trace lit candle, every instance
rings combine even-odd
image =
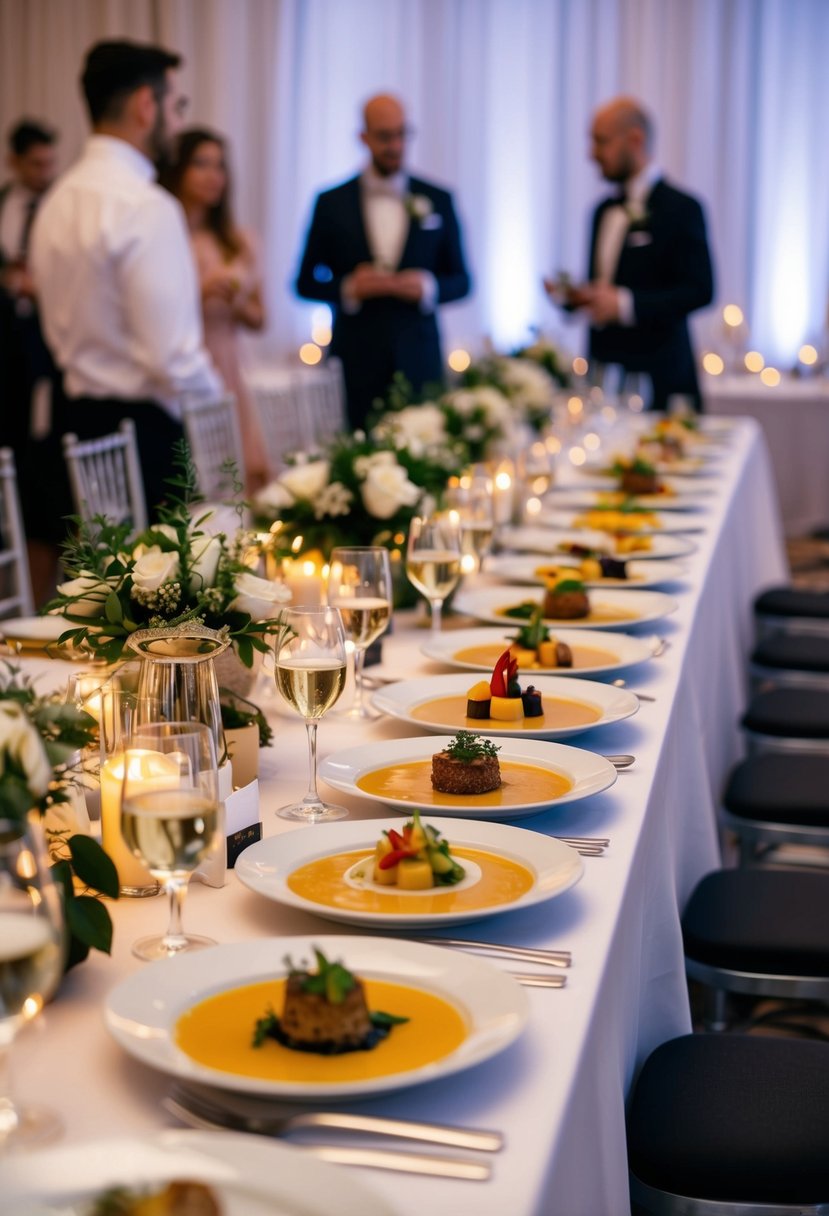
[[[116,866],[122,894],[142,894],[157,887],[156,881],[145,866],[129,849],[121,833],[121,802],[125,763],[123,752],[109,757],[101,768],[101,823],[103,848]],[[144,789],[168,788],[174,784],[180,771],[177,762],[157,752],[142,752],[137,750],[130,753],[130,779],[139,781]]]
[[[285,584],[291,592],[293,606],[319,607],[322,603],[326,569],[321,570],[316,561],[307,558],[291,561],[286,565]]]

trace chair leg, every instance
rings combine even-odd
[[[719,1033],[726,1031],[728,1026],[727,1013],[727,993],[721,989],[707,987],[705,991],[703,1011],[703,1025],[706,1032]]]

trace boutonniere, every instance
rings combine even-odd
[[[420,194],[408,194],[403,201],[407,212],[410,217],[422,224],[433,212],[433,205],[431,200],[427,196]]]
[[[629,221],[629,230],[643,230],[647,228],[649,223],[650,217],[645,205],[641,202],[636,200],[629,200],[624,203],[624,209]]]

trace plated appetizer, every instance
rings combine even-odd
[[[619,457],[613,462],[612,471],[618,482],[618,488],[622,495],[663,495],[667,498],[675,496],[674,491],[661,481],[653,464],[646,460],[639,454],[632,457]]]
[[[657,514],[634,504],[618,502],[605,505],[598,505],[587,511],[577,515],[572,526],[614,533],[623,532],[636,532],[644,530],[655,530],[662,527],[662,523]]]
[[[523,692],[517,679],[518,663],[508,648],[499,658],[489,682],[481,681],[472,686],[467,695],[467,718],[477,720],[491,719],[501,722],[514,722],[524,718],[538,718],[543,716],[543,711],[541,695],[532,684]]]
[[[315,947],[316,972],[304,967],[294,967],[290,959],[285,959],[289,970],[284,992],[284,1006],[280,1017],[271,1009],[255,1023],[252,1046],[260,1049],[270,1038],[288,1049],[330,1056],[347,1052],[372,1050],[389,1035],[393,1027],[408,1022],[407,1017],[369,1011],[363,982],[339,962],[330,962],[320,949]]]
[[[197,1182],[174,1180],[161,1187],[143,1188],[139,1191],[120,1187],[109,1190],[97,1198],[88,1209],[84,1209],[86,1216],[221,1216],[221,1208],[217,1197],[212,1188]]]
[[[384,832],[376,846],[372,881],[383,886],[396,886],[403,890],[426,890],[439,886],[451,886],[463,880],[466,871],[451,857],[449,845],[435,828],[421,823],[418,810],[399,833],[395,828]],[[470,735],[467,742],[455,743],[455,751],[452,755],[452,746],[432,758],[432,786],[445,792],[462,793],[486,792],[482,789],[448,789],[436,783],[436,777],[450,785],[473,784],[482,777],[486,780],[484,769],[478,769],[478,750],[487,761],[498,749],[488,741],[482,741],[479,748],[472,741],[475,737]],[[497,788],[501,778],[498,772],[496,783],[487,785],[487,789]],[[496,770],[499,764],[495,755],[494,762]]]
[[[442,751],[435,754],[432,759],[431,780],[433,789],[453,795],[478,795],[496,790],[501,784],[501,774],[498,756],[499,747],[490,741],[467,731],[459,731],[453,741]]]
[[[574,665],[574,656],[572,647],[567,643],[551,635],[549,627],[543,623],[543,605],[536,605],[528,623],[519,630],[512,640],[510,654],[517,664],[519,670],[536,667],[547,669],[563,668],[572,669]]]

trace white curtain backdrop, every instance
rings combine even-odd
[[[560,270],[583,274],[589,210],[604,188],[587,156],[590,114],[597,104],[620,92],[634,93],[653,111],[657,125],[657,159],[671,178],[700,196],[706,205],[717,270],[718,305],[736,301],[746,310],[753,344],[772,360],[791,364],[799,345],[824,333],[829,272],[829,160],[823,152],[829,97],[829,0],[0,0],[0,129],[24,113],[51,121],[60,129],[62,164],[75,158],[87,128],[76,81],[85,49],[99,38],[125,36],[160,42],[183,53],[192,120],[219,128],[232,143],[237,218],[262,234],[270,311],[269,327],[256,344],[259,356],[290,355],[309,336],[313,306],[296,301],[290,287],[315,192],[360,168],[363,148],[357,141],[360,102],[377,90],[393,90],[405,99],[418,134],[410,153],[410,167],[454,189],[476,285],[472,298],[442,311],[446,345],[478,349],[486,337],[503,347],[522,340],[536,324],[578,350],[581,333],[556,317],[539,288],[542,274]],[[717,307],[696,322],[702,342],[715,341],[720,321]]]

